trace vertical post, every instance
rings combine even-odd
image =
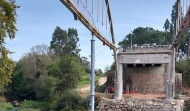
[[[174,99],[175,93],[175,48],[173,48],[172,51],[171,64],[171,70],[169,83],[169,87],[170,99]]]
[[[121,100],[122,99],[123,87],[123,64],[119,63],[118,64],[118,72],[117,77],[118,75],[118,81],[116,78],[114,81],[114,88],[115,86],[114,95],[114,99],[117,100]]]
[[[176,59],[176,49],[174,47],[173,51],[172,55],[173,53],[172,62],[173,60],[172,65],[173,69],[172,67],[173,78],[172,76],[173,82],[172,86],[173,88],[173,97],[171,98],[174,98],[175,94],[175,73],[176,75],[175,70],[175,65],[176,61],[175,63]]]
[[[91,101],[90,99],[91,110],[89,111],[94,111],[94,95],[95,95],[94,91],[95,85],[94,80],[95,76],[94,78],[95,74],[94,72],[95,66],[95,43],[94,36],[92,33],[91,47]]]
[[[170,99],[170,95],[169,91],[170,93],[169,88],[169,83],[171,70],[171,60],[170,63],[167,64],[167,69],[166,82],[166,99],[169,100]]]
[[[132,34],[131,36],[131,50],[132,48]]]
[[[0,26],[0,61],[3,57],[2,50],[2,42],[1,29],[1,23]]]

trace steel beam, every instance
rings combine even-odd
[[[100,31],[99,33],[99,31],[86,17],[78,8],[72,0],[60,0],[72,13],[77,15],[79,20],[81,21],[83,25],[93,33],[97,38],[103,42],[109,47],[114,50],[115,50],[117,49],[115,44],[112,43],[108,40],[106,38],[103,34],[102,35]]]
[[[189,17],[190,19],[190,7],[189,7],[183,20],[179,25],[179,21],[181,21],[178,19],[181,19],[179,15],[180,7],[179,2],[180,4],[180,0],[176,1],[178,2],[177,16],[176,20],[175,29],[174,28],[175,33],[173,34],[175,34],[173,38],[172,47],[171,48],[177,47],[176,46],[178,42],[179,42],[182,37],[183,32],[186,30],[189,25],[190,21]]]

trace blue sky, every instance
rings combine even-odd
[[[62,29],[66,30],[69,28],[76,28],[78,31],[80,41],[79,43],[82,50],[80,53],[81,56],[86,56],[90,59],[90,45],[91,33],[84,27],[80,21],[74,21],[73,16],[67,8],[58,0],[17,0],[16,3],[22,7],[17,10],[17,23],[16,25],[19,31],[16,34],[16,38],[11,41],[8,39],[5,41],[7,42],[6,47],[15,53],[10,56],[12,59],[18,61],[25,53],[29,52],[31,47],[40,44],[44,44],[49,45],[52,37],[52,33],[54,32],[56,26],[60,26]],[[163,26],[166,19],[170,19],[172,7],[176,0],[109,0],[111,8],[114,27],[115,37],[117,43],[123,40],[124,37],[130,32],[139,26],[144,27],[152,27],[159,30],[163,30]],[[107,65],[110,66],[113,61],[113,51],[107,47],[102,45],[102,43],[96,38],[96,68],[100,68],[103,70]],[[111,40],[111,38],[108,30],[105,29],[105,24],[102,28],[101,22],[98,23],[96,22],[96,26],[107,38],[107,39]],[[88,0],[88,10],[92,11],[91,10],[91,5],[90,0]],[[96,21],[97,16],[96,12],[97,4],[95,7],[95,12],[93,16]],[[81,6],[80,4],[78,8],[82,9]],[[102,13],[100,7],[100,16]],[[104,17],[104,25],[105,23],[105,15]],[[101,21],[101,15],[99,20]],[[96,4],[96,0],[94,0]]]

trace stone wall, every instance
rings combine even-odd
[[[182,74],[178,73],[176,73],[175,80],[175,93],[181,93],[182,89]]]
[[[130,92],[132,90],[137,90],[138,92],[142,92],[144,91],[148,93],[159,93],[157,94],[163,93],[161,94],[165,93],[165,86],[166,76],[165,69],[164,65],[162,65],[158,67],[140,67],[124,68],[123,79],[123,89],[127,91],[129,90],[127,89],[125,88],[128,87],[129,87]]]
[[[120,100],[116,100],[112,99],[103,98],[98,105],[96,110],[99,111],[183,111],[184,101],[185,100],[175,100],[169,101],[162,99],[139,99],[129,98]]]

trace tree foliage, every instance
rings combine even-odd
[[[62,57],[60,63],[59,62],[60,72],[62,72],[58,76],[59,80],[57,85],[56,83],[56,90],[62,92],[64,92],[64,90],[73,89],[71,88],[76,88],[81,78],[81,76],[85,74],[85,72],[81,65],[80,58],[78,56],[72,55],[67,55]]]
[[[78,54],[80,51],[80,49],[79,49],[77,44],[79,40],[78,34],[76,29],[70,28],[69,27],[68,31],[64,30],[57,26],[54,32],[52,37],[52,41],[50,43],[50,47],[52,48],[54,53],[59,55],[61,56],[69,54],[74,54],[78,55]]]
[[[82,65],[82,66],[85,70],[85,72],[89,74],[90,72],[90,63],[87,58],[88,57],[83,57],[85,56],[81,57]]]
[[[190,88],[190,59],[186,59],[188,60],[183,60],[177,63],[176,67],[176,71],[179,73],[182,73],[183,74],[182,78],[183,82],[183,86],[188,88],[189,86]]]
[[[2,30],[1,28],[2,38],[2,43],[5,43],[5,37],[9,37],[11,39],[15,38],[15,34],[17,30],[16,25],[15,27],[16,22],[16,18],[17,14],[16,13],[16,9],[19,8],[16,4],[15,6],[15,1],[13,0],[0,0],[0,23]],[[1,85],[7,84],[7,83],[11,82],[11,76],[14,66],[14,62],[10,59],[9,59],[7,55],[10,54],[10,51],[7,51],[6,47],[3,47],[3,59],[0,63],[0,68],[1,72],[0,73],[0,77]]]
[[[119,45],[123,47],[124,48],[129,47],[131,44],[131,38],[133,43],[134,44],[141,45],[143,44],[156,43],[160,45],[164,45],[166,44],[165,33],[161,31],[159,31],[149,27],[143,28],[144,27],[139,27],[135,29],[124,38],[123,41],[119,42]]]

